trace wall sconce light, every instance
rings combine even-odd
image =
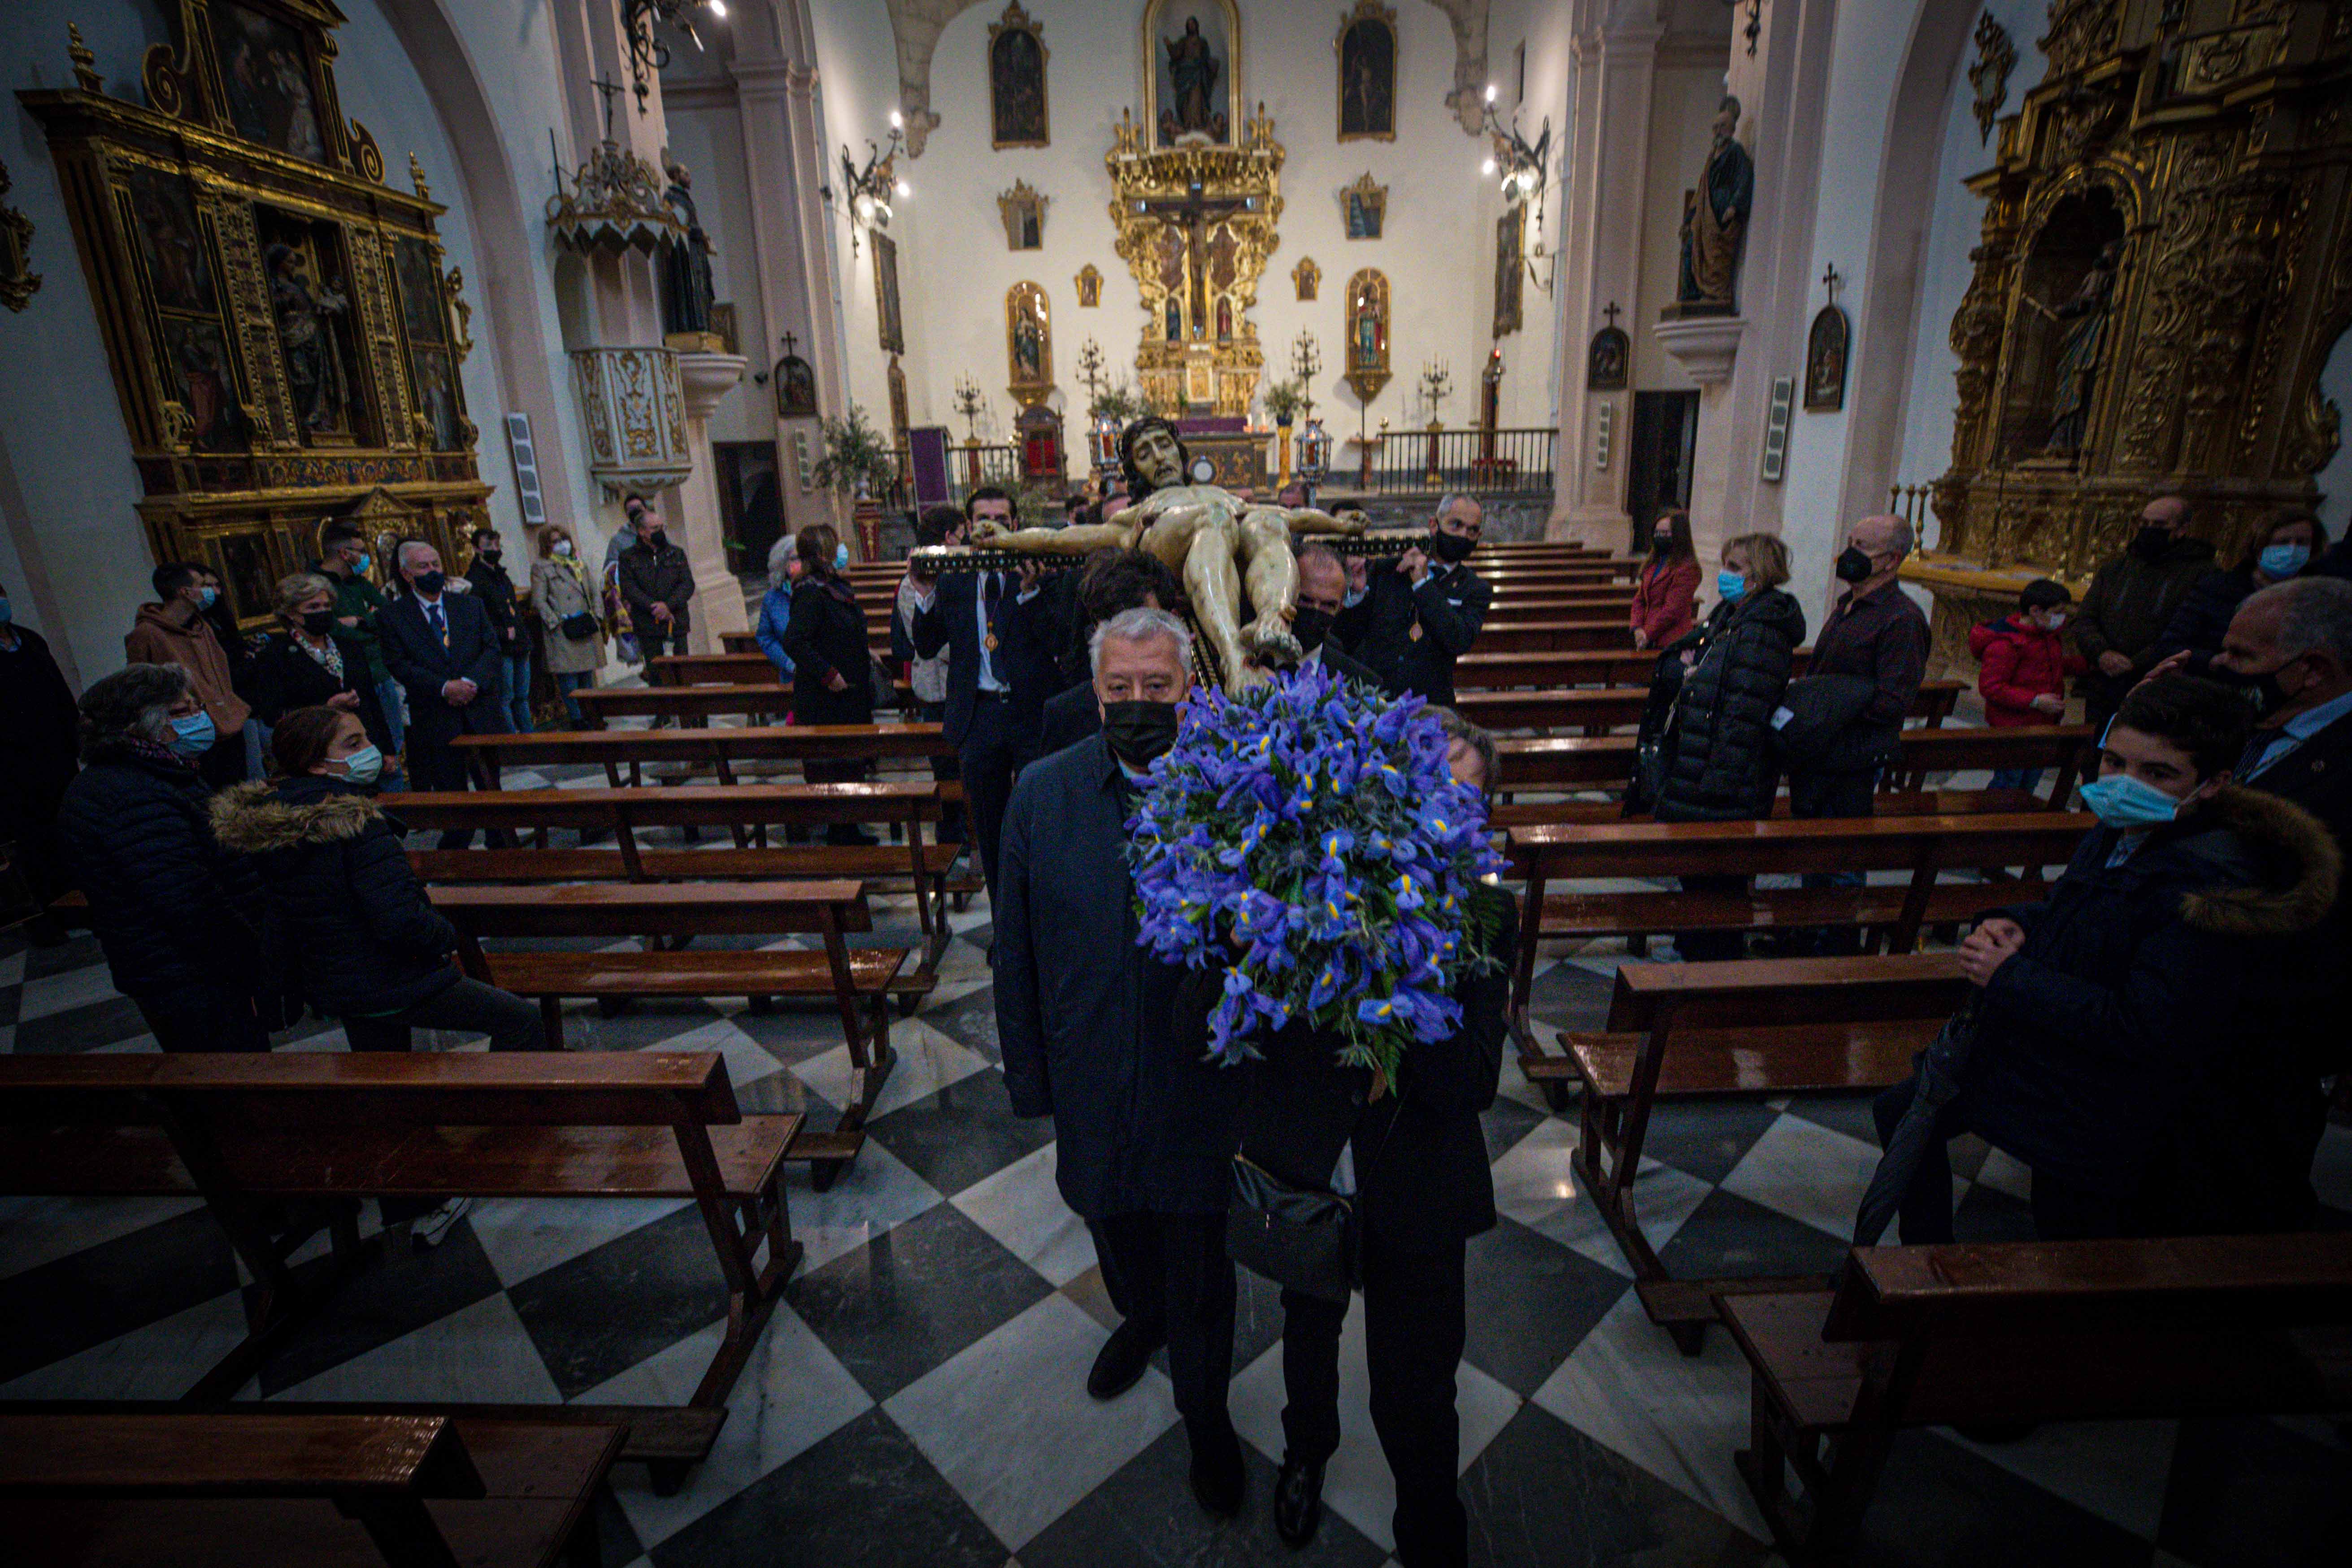
[[[895,160],[904,147],[902,114],[895,110],[890,112],[890,132],[886,148],[869,140],[869,156],[863,169],[858,168],[845,145],[841,153],[843,181],[853,218],[853,256],[856,253],[859,232],[887,226],[892,216],[892,201],[911,195],[911,186],[896,174]]]
[[[729,16],[725,0],[626,0],[624,20],[635,91],[640,114],[645,113],[652,79],[669,63],[670,54],[666,43],[657,36],[656,24],[667,23],[681,28],[698,51],[704,47],[690,16],[698,9],[723,22]]]

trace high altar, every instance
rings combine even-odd
[[[1146,321],[1136,361],[1140,393],[1155,409],[1200,411],[1227,419],[1247,417],[1265,363],[1255,324],[1246,318],[1268,258],[1279,244],[1276,225],[1282,210],[1278,176],[1286,155],[1262,105],[1230,142],[1187,136],[1170,146],[1154,146],[1149,127],[1123,113],[1107,162],[1116,194],[1108,210],[1117,230],[1116,254],[1127,262],[1141,293]]]
[[[266,621],[276,580],[314,560],[321,522],[347,516],[376,536],[420,533],[457,563],[457,541],[488,519],[458,368],[471,345],[457,272],[446,268],[435,203],[412,156],[413,194],[388,186],[381,153],[365,128],[341,116],[332,64],[341,14],[327,0],[176,0],[173,41],[147,52],[138,104],[107,93],[88,49],[72,49],[77,88],[17,95],[46,128],[146,498],[139,505],[156,559],[198,561],[216,568],[243,622]]]
[[[2123,548],[2152,492],[2169,487],[2197,504],[2197,529],[2233,560],[2256,525],[2284,505],[2308,505],[2339,437],[2339,412],[2317,388],[2326,355],[2352,317],[2352,5],[2331,0],[2054,0],[2042,47],[2049,73],[2000,128],[1996,162],[1969,184],[1987,203],[1973,278],[1949,331],[1960,362],[1951,468],[1932,488],[1943,548],[1910,563],[1905,574],[1936,593],[1939,647],[1964,645],[1966,626],[2011,608],[2021,578],[2047,574],[2079,581]]]

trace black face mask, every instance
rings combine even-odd
[[[304,630],[313,636],[327,636],[334,629],[337,618],[336,614],[331,608],[307,612],[301,616],[301,624]]]
[[[1672,548],[1672,534],[1661,533],[1654,535],[1652,544],[1653,552],[1663,555]]]
[[[2149,561],[2160,560],[2168,549],[2174,536],[2171,529],[2148,526],[2142,526],[2136,533],[2130,545],[2131,552]]]
[[[1475,547],[1475,542],[1466,537],[1440,531],[1433,530],[1431,536],[1431,552],[1437,559],[1449,564],[1457,563],[1465,559]]]
[[[495,565],[502,559],[502,550],[495,547],[482,549],[478,552],[479,558]]]
[[[1835,574],[1838,579],[1850,583],[1859,583],[1867,579],[1873,574],[1874,567],[1873,558],[1856,546],[1849,545],[1840,555],[1835,563]]]
[[[656,529],[646,537],[646,546],[652,551],[658,552],[665,548],[667,543],[666,531]]]
[[[435,570],[420,574],[413,579],[413,585],[417,593],[428,597],[438,595],[442,591],[447,580],[442,571]]]
[[[2204,673],[2213,679],[2240,690],[2252,704],[2258,719],[2268,719],[2297,700],[2281,687],[2276,678],[2286,668],[2284,664],[2272,670],[2244,673],[2225,667],[2218,662],[2210,662]]]
[[[1322,647],[1331,628],[1334,619],[1333,614],[1327,610],[1301,606],[1296,609],[1292,623],[1293,633],[1302,648],[1310,653]]]
[[[1181,720],[1176,703],[1139,700],[1108,702],[1103,705],[1103,733],[1115,757],[1130,769],[1141,770],[1174,746]]]

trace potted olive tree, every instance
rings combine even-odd
[[[820,425],[826,451],[812,472],[816,483],[853,499],[855,524],[861,558],[871,561],[880,556],[881,497],[891,490],[898,479],[897,457],[885,434],[871,426],[861,405],[852,403],[842,419],[824,419]]]

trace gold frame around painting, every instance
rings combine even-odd
[[[1143,72],[1140,121],[1146,148],[1167,152],[1173,145],[1160,141],[1159,89],[1160,68],[1165,51],[1160,17],[1173,4],[1200,3],[1200,0],[1150,0],[1139,25]],[[1214,0],[1214,7],[1223,13],[1226,53],[1223,67],[1228,127],[1226,138],[1210,142],[1216,147],[1233,147],[1242,142],[1250,100],[1245,97],[1241,17],[1234,0]]]
[[[1490,337],[1496,339],[1517,332],[1523,325],[1525,272],[1524,242],[1526,206],[1513,205],[1497,218],[1494,307]]]
[[[1388,186],[1376,182],[1368,170],[1357,181],[1339,190],[1343,236],[1349,242],[1374,242],[1385,237],[1385,209]],[[1359,202],[1371,218],[1370,233],[1358,233],[1353,220],[1353,214]]]
[[[1389,281],[1378,268],[1361,268],[1350,278],[1346,290],[1343,337],[1346,348],[1344,377],[1362,403],[1370,404],[1391,379],[1391,300]],[[1367,351],[1356,331],[1361,310],[1370,309],[1376,323],[1374,342]]]
[[[1024,280],[1013,285],[1005,295],[1005,320],[1008,387],[1018,407],[1044,402],[1055,389],[1050,300],[1040,284]],[[1020,331],[1025,321],[1034,327],[1037,336],[1034,367],[1023,366]]]
[[[448,265],[421,167],[411,158],[413,194],[386,185],[381,152],[364,128],[341,118],[332,67],[341,14],[322,0],[182,0],[169,9],[174,41],[150,47],[143,64],[144,105],[108,95],[86,51],[69,51],[76,89],[22,90],[18,100],[44,125],[144,495],[138,505],[156,558],[205,561],[220,569],[241,623],[268,625],[275,578],[312,560],[322,519],[396,515],[457,562],[458,541],[488,520],[460,371],[471,342],[458,271]],[[223,69],[223,51],[268,48],[281,63],[265,80]]]
[[[1031,17],[1018,0],[1012,0],[1000,19],[988,27],[989,39],[985,54],[985,70],[989,89],[992,143],[993,150],[1050,146],[1050,104],[1048,73],[1050,52],[1042,37],[1042,22]],[[1003,138],[997,100],[997,54],[1002,38],[1015,34],[1026,36],[1036,47],[1038,69],[1038,136]]]
[[[1310,258],[1302,257],[1292,271],[1296,300],[1302,302],[1310,302],[1318,300],[1321,273],[1319,266]]]
[[[1342,14],[1334,41],[1335,60],[1338,75],[1334,113],[1338,142],[1370,141],[1393,142],[1396,139],[1396,87],[1401,50],[1395,10],[1374,0],[1358,0],[1353,11]],[[1389,78],[1387,85],[1388,124],[1384,130],[1364,129],[1351,132],[1347,129],[1347,40],[1356,28],[1366,24],[1385,29],[1389,42]]]
[[[873,257],[879,346],[887,353],[904,354],[905,343],[895,240],[878,229],[868,234],[869,247]]]
[[[1099,307],[1103,279],[1100,271],[1091,263],[1087,263],[1074,278],[1079,307],[1090,309]]]
[[[998,194],[997,200],[1009,249],[1015,252],[1042,250],[1046,215],[1051,198],[1032,188],[1024,180],[1017,180],[1013,188]],[[1024,233],[1024,218],[1029,219],[1034,227]],[[1034,243],[1024,243],[1024,237],[1034,238]]]

